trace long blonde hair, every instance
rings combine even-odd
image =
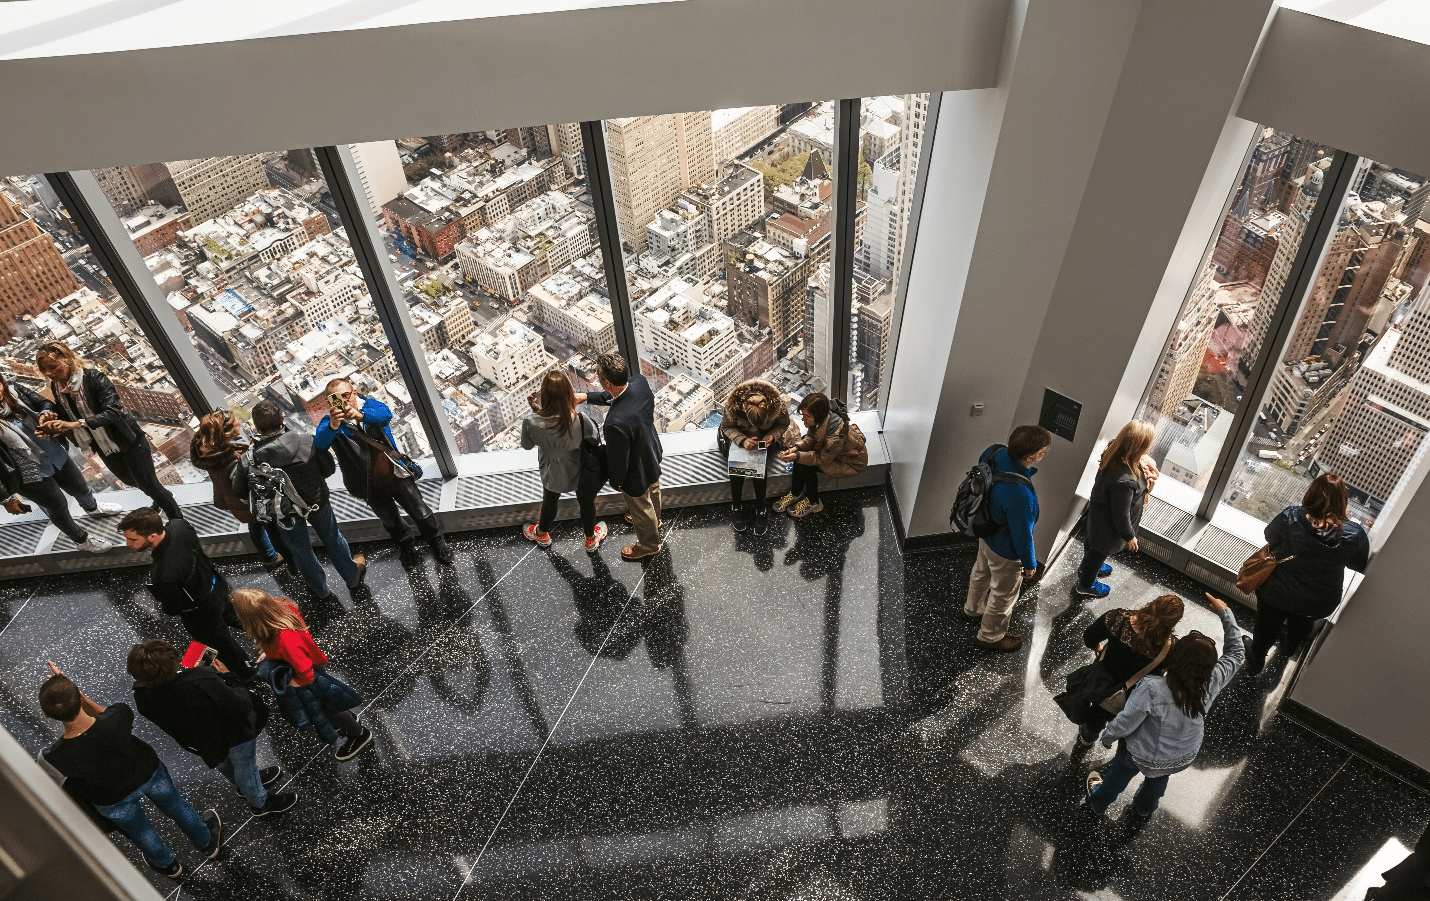
[[[1155,437],[1155,430],[1152,424],[1144,420],[1132,420],[1125,425],[1103,451],[1098,466],[1099,470],[1104,470],[1114,463],[1123,463],[1135,473],[1139,470],[1140,459],[1150,450]]]
[[[44,364],[48,361],[63,361],[70,370],[70,377],[88,367],[85,361],[70,347],[62,341],[50,340],[40,345],[36,352],[36,366],[44,373]]]
[[[231,596],[232,606],[244,630],[260,648],[272,647],[282,631],[307,631],[308,627],[300,615],[294,612],[285,599],[278,599],[259,589],[243,588],[234,591]]]

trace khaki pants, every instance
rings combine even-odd
[[[650,552],[660,549],[661,507],[661,491],[658,479],[642,495],[636,496],[624,494],[636,539],[634,546],[639,552]]]
[[[991,643],[999,641],[1007,634],[1013,609],[1018,598],[1024,571],[1020,560],[1008,560],[990,550],[985,541],[980,538],[977,559],[971,575],[965,611],[969,616],[982,615],[982,622],[977,636],[980,641]]]

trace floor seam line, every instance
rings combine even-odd
[[[1277,835],[1246,869],[1232,886],[1221,897],[1218,901],[1227,901],[1242,882],[1299,819],[1341,773],[1356,755],[1348,752],[1348,756],[1337,769]]]
[[[38,596],[38,588],[36,588],[11,618],[3,627],[0,627],[0,637],[2,637],[17,620],[33,599]]]
[[[643,565],[641,574],[617,617],[603,639],[557,718],[552,724],[544,740],[484,843],[468,869],[452,901],[456,901],[461,896],[485,853],[488,849],[540,759],[545,752],[561,723],[578,696],[581,689],[629,607],[631,602],[644,584],[648,569]],[[679,522],[679,513],[665,536],[667,545]],[[663,547],[661,552],[670,553],[669,548]]]
[[[1385,774],[1414,789],[1421,794],[1430,796],[1430,790],[1423,786],[1397,773],[1386,766],[1361,753],[1344,743],[1291,716],[1278,712],[1277,715],[1314,735],[1355,758],[1379,770]]]

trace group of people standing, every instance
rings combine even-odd
[[[1249,655],[1229,605],[1208,593],[1208,603],[1223,623],[1222,653],[1211,638],[1195,631],[1179,638],[1173,633],[1183,614],[1182,600],[1165,594],[1136,610],[1116,608],[1104,612],[1084,632],[1084,643],[1098,654],[1095,662],[1074,672],[1058,702],[1079,727],[1075,748],[1086,749],[1097,741],[1119,750],[1105,770],[1087,775],[1088,808],[1100,814],[1139,772],[1144,780],[1133,800],[1133,812],[1145,816],[1155,810],[1171,775],[1190,766],[1200,750],[1206,715],[1221,691],[1242,666],[1259,675],[1272,646],[1281,639],[1283,658],[1294,657],[1309,637],[1316,620],[1332,613],[1342,597],[1345,569],[1363,572],[1369,560],[1369,541],[1363,528],[1349,517],[1347,488],[1338,474],[1321,473],[1308,485],[1301,504],[1286,508],[1264,528],[1267,547],[1278,563],[1256,593],[1257,613]],[[1008,629],[1023,582],[1037,578],[1039,566],[1033,537],[1040,506],[1032,480],[1051,443],[1051,434],[1039,426],[1019,426],[1004,445],[991,446],[979,459],[994,471],[1020,477],[993,483],[987,509],[997,531],[980,541],[963,612],[981,624],[974,644],[987,650],[1007,652],[1022,646],[1022,637]],[[1101,599],[1111,594],[1109,558],[1124,550],[1137,551],[1141,514],[1159,474],[1149,454],[1155,434],[1152,424],[1136,420],[1123,427],[1101,453],[1087,509],[1083,552],[1072,591],[1079,599]]]

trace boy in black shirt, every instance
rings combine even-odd
[[[159,727],[185,749],[199,755],[210,768],[216,768],[244,795],[256,817],[286,811],[297,801],[294,792],[269,793],[266,788],[282,777],[281,767],[258,768],[255,742],[268,721],[268,709],[255,695],[239,686],[237,680],[220,661],[183,669],[179,652],[163,639],[148,639],[132,647],[127,659],[127,671],[136,680],[133,691],[139,713]]]
[[[227,582],[215,569],[203,550],[193,526],[183,519],[170,519],[166,524],[153,508],[139,508],[126,515],[119,525],[127,547],[136,551],[149,550],[152,556],[151,581],[152,589],[164,613],[179,616],[192,639],[215,649],[220,660],[242,680],[250,680],[257,672],[228,628],[243,632],[232,607]]]
[[[149,745],[132,735],[134,713],[125,703],[102,707],[87,697],[51,662],[51,676],[41,687],[38,699],[46,716],[64,723],[64,736],[43,754],[46,761],[65,777],[64,788],[68,793],[91,804],[139,847],[146,861],[162,874],[178,880],[185,872],[182,864],[149,820],[141,799],[147,797],[158,809],[178,824],[197,850],[212,860],[221,852],[222,830],[219,814],[210,809],[201,816],[179,793],[166,768]]]

